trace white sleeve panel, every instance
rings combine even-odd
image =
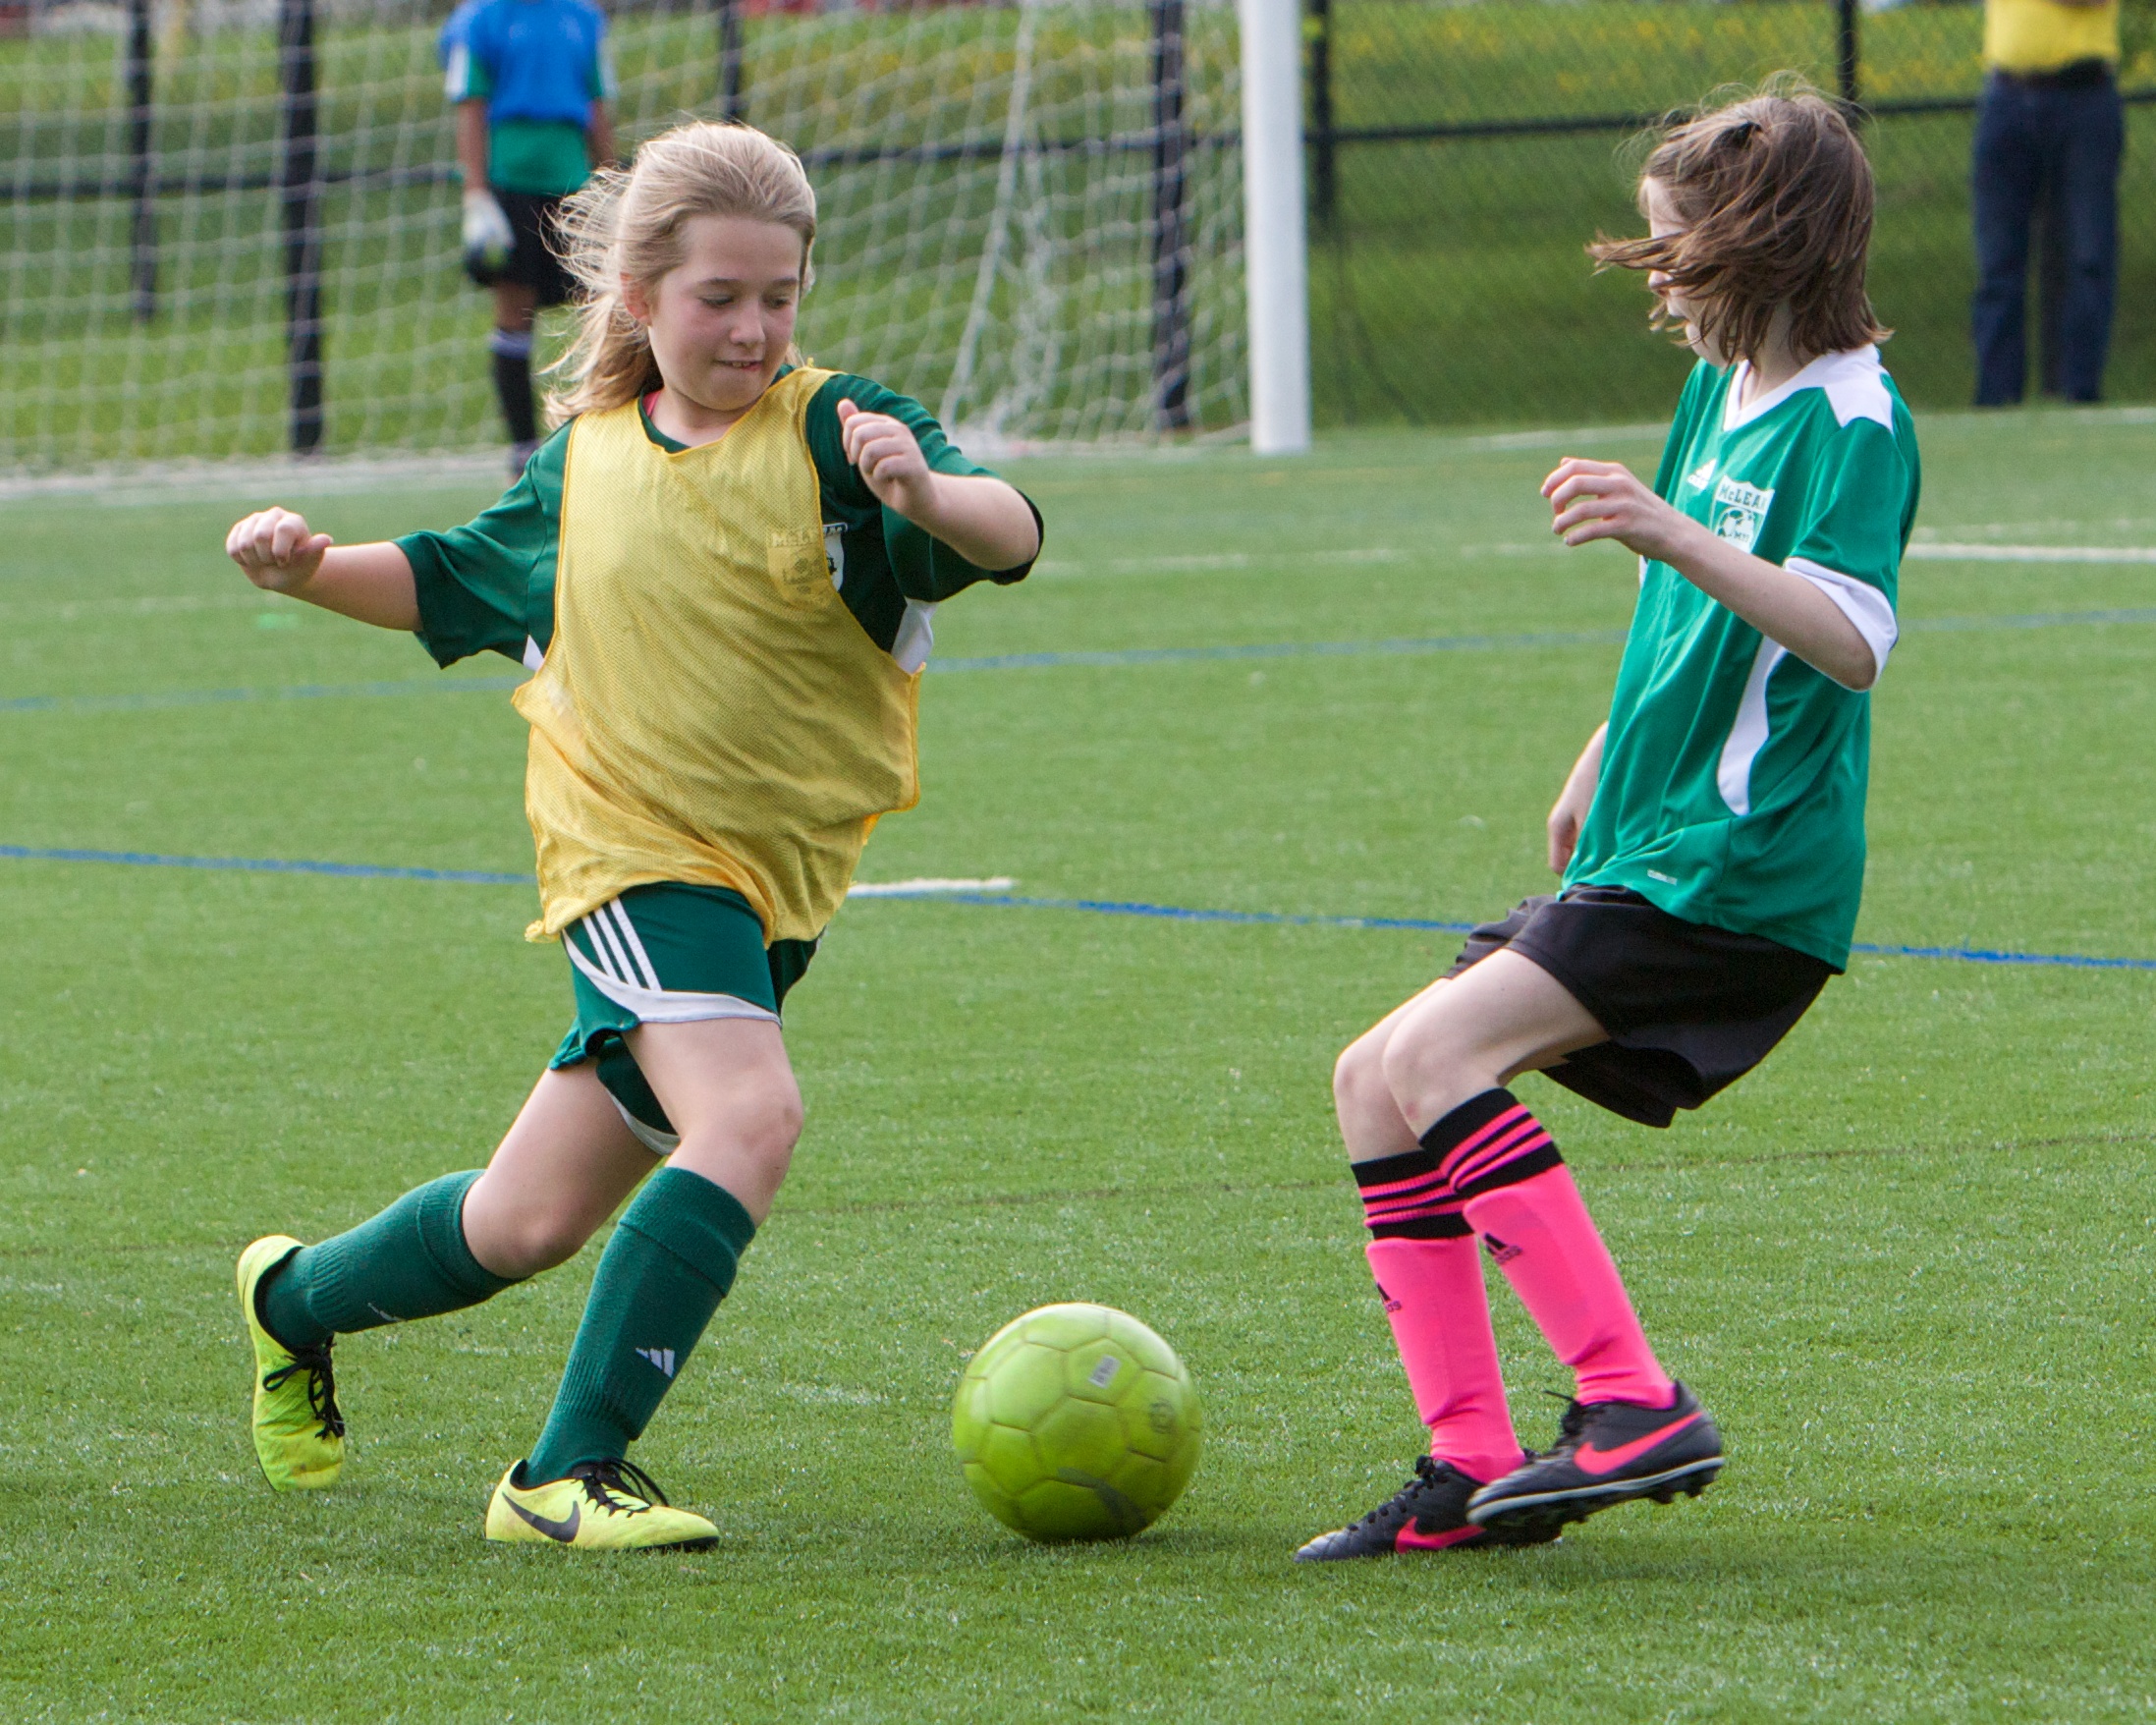
[[[1856,630],[1871,651],[1875,668],[1871,680],[1861,687],[1867,689],[1875,685],[1898,639],[1898,622],[1891,604],[1879,588],[1806,559],[1792,557],[1784,567],[1804,579],[1828,596]]]

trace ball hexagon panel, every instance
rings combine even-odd
[[[985,1430],[977,1463],[989,1477],[1013,1500],[1022,1498],[1024,1492],[1043,1477],[1048,1472],[1029,1432],[1002,1424],[990,1424]]]
[[[1149,1369],[1141,1374],[1120,1409],[1128,1445],[1135,1452],[1163,1462],[1173,1459],[1180,1449],[1194,1437],[1196,1430],[1195,1406],[1182,1380]]]
[[[1037,1452],[1048,1470],[1060,1475],[1074,1472],[1093,1476],[1107,1477],[1127,1451],[1123,1423],[1116,1409],[1067,1398],[1035,1424],[1032,1434]]]
[[[1064,1354],[1064,1389],[1068,1397],[1111,1407],[1120,1403],[1141,1369],[1131,1356],[1131,1351],[1109,1338],[1099,1338],[1073,1348]]]
[[[1061,1400],[1065,1393],[1064,1353],[1038,1345],[1029,1338],[995,1363],[986,1377],[989,1415],[997,1423],[1029,1429]]]

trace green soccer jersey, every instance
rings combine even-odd
[[[1007,584],[1023,579],[1031,565],[1004,572],[979,570],[912,523],[882,506],[844,452],[837,412],[840,400],[899,418],[912,428],[933,472],[957,475],[988,473],[951,445],[938,423],[919,404],[859,376],[831,377],[809,401],[803,428],[819,481],[826,557],[840,597],[872,640],[910,673],[925,664],[932,642],[932,615],[938,603],[982,579]],[[551,640],[564,469],[570,427],[566,424],[543,443],[504,498],[464,528],[408,534],[397,541],[414,568],[423,646],[444,666],[480,651],[495,651],[536,669]],[[683,448],[644,418],[646,434],[672,453]]]
[[[1845,969],[1863,882],[1870,699],[1812,669],[1661,562],[1641,559],[1640,591],[1613,697],[1599,784],[1564,884],[1629,887],[1679,919],[1766,937]],[[1657,473],[1656,493],[1729,541],[1812,582],[1861,633],[1881,668],[1896,638],[1897,570],[1918,506],[1919,467],[1912,421],[1872,347],[1824,357],[1744,407],[1738,404],[1745,367],[1696,366],[1687,383]]]

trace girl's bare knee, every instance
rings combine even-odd
[[[522,1278],[539,1274],[576,1256],[597,1225],[580,1213],[533,1206],[508,1218],[489,1243],[491,1258],[509,1261],[489,1263],[498,1273]]]
[[[498,1275],[522,1280],[574,1258],[604,1216],[587,1213],[593,1206],[576,1202],[571,1195],[500,1189],[484,1176],[467,1197],[463,1220],[467,1245],[484,1267]]]
[[[548,1215],[534,1218],[524,1241],[525,1254],[529,1267],[525,1273],[530,1275],[556,1266],[576,1256],[596,1227],[581,1216]]]
[[[1412,1118],[1424,1093],[1459,1062],[1457,1053],[1437,1026],[1404,1027],[1389,1039],[1380,1057],[1381,1078],[1388,1093],[1405,1115]]]
[[[1336,1105],[1342,1109],[1355,1109],[1376,1096],[1390,1101],[1383,1071],[1384,1042],[1374,1030],[1364,1034],[1342,1051],[1336,1062],[1333,1077],[1333,1089]]]

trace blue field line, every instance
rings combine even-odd
[[[2144,607],[1917,619],[1903,622],[1902,633],[1963,633],[1995,630],[2031,630],[2082,626],[2156,624],[2156,608]]]
[[[1283,642],[1140,649],[1069,650],[947,657],[930,661],[928,671],[940,674],[1066,668],[1127,668],[1187,663],[1430,654],[1623,644],[1626,630],[1564,631],[1311,642]],[[0,714],[128,712],[266,701],[355,698],[508,692],[525,680],[522,676],[464,676],[275,687],[0,698]],[[1903,634],[2009,631],[2156,623],[2156,607],[1908,620],[1902,625]]]
[[[254,872],[477,885],[533,885],[533,877],[529,874],[305,861],[183,856],[167,854],[0,845],[0,860],[83,862],[205,870]]]
[[[1308,915],[1194,909],[1127,901],[1041,898],[1007,894],[930,893],[890,893],[879,896],[892,899],[934,897],[942,902],[987,906],[1058,910],[1203,922],[1323,927],[1367,930],[1465,933],[1480,925],[1473,922],[1424,918]],[[2004,965],[2141,971],[2156,971],[2156,959],[2061,954],[2034,954],[1976,948],[1852,943],[1852,954]]]
[[[1141,901],[1050,898],[1003,893],[956,892],[930,888],[916,892],[893,891],[876,894],[882,900],[920,900],[982,907],[1050,910],[1203,923],[1337,928],[1353,930],[1465,933],[1478,923],[1433,918],[1275,913],[1168,906]],[[59,862],[498,886],[532,886],[530,874],[307,861],[181,856],[168,854],[0,845],[0,861]],[[2014,966],[2156,972],[2156,959],[2068,954],[2041,954],[1969,947],[1852,943],[1852,954]]]

